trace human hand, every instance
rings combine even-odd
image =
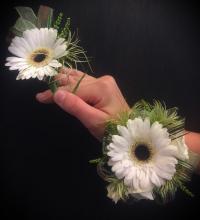
[[[93,77],[86,74],[82,80],[75,94],[71,92],[74,88],[84,73],[80,71],[72,69],[64,68],[61,72],[56,78],[60,86],[54,95],[52,93],[50,90],[45,91],[36,95],[37,100],[42,103],[50,103],[54,102],[63,109],[63,110],[79,119],[83,124],[90,132],[93,135],[100,140],[103,136],[105,127],[105,123],[108,119],[116,117],[116,115],[124,111],[129,110],[129,107],[115,81],[113,77],[108,75],[98,78]]]

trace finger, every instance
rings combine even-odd
[[[54,78],[58,81],[59,85],[63,86],[69,83],[69,76],[71,79],[72,77],[74,81],[77,82],[80,80],[83,75],[85,75],[81,83],[85,82],[88,83],[92,81],[96,80],[96,78],[89,75],[85,73],[78,70],[66,68],[63,68],[60,73],[61,74],[59,74]]]
[[[55,77],[57,78],[56,80],[57,82],[62,82],[58,84],[60,84],[60,88],[62,88],[66,90],[71,92],[74,88],[77,83],[77,80],[72,76],[70,74],[66,80],[66,76],[63,74],[59,74]],[[46,90],[46,91],[39,93],[36,95],[36,98],[39,102],[47,104],[55,102],[53,100],[53,96],[51,91],[50,90]],[[58,81],[57,80],[58,78]]]
[[[84,72],[74,69],[70,68],[63,68],[61,71],[61,73],[67,75],[71,75],[78,78],[82,76],[84,73]]]
[[[68,83],[69,75],[61,73],[59,73],[59,74],[55,76],[55,81],[61,86],[63,86],[67,84]]]
[[[105,118],[107,118],[107,115],[99,110],[89,105],[80,98],[77,96],[67,91],[60,89],[55,93],[54,98],[54,100],[63,110],[76,117],[84,124],[84,126],[88,128],[88,129],[92,128],[95,124],[99,124],[100,120],[101,122],[105,122]]]
[[[90,85],[90,83],[85,85],[84,84],[80,84],[80,85],[77,90],[76,89],[75,95],[82,99],[83,101],[90,105],[94,106],[99,102],[100,102],[101,97],[100,94],[98,87],[98,84],[96,83],[91,83]]]
[[[36,99],[40,102],[46,104],[53,103],[53,96],[51,91],[50,90],[46,90],[46,91],[36,94]]]
[[[60,86],[63,86],[68,84],[71,83],[69,80],[70,79],[74,81],[74,82],[78,82],[78,81],[84,74],[83,72],[82,75],[78,74],[70,74],[58,73],[60,74],[56,75],[55,80]]]

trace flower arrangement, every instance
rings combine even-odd
[[[116,119],[110,120],[107,123],[104,136],[102,157],[89,161],[97,165],[97,170],[99,174],[108,184],[107,188],[108,196],[116,203],[120,200],[124,200],[131,198],[136,200],[145,199],[155,200],[164,203],[172,199],[179,188],[192,197],[194,195],[186,188],[185,183],[190,180],[192,170],[192,166],[189,162],[189,154],[188,149],[184,141],[184,120],[177,116],[177,108],[166,109],[166,107],[157,101],[152,105],[144,101],[142,101],[135,104],[130,112],[125,112]]]
[[[180,189],[190,196],[194,195],[187,189],[186,184],[190,179],[193,168],[191,161],[191,155],[184,141],[184,136],[186,133],[184,129],[184,120],[177,115],[177,108],[166,109],[166,106],[157,101],[152,105],[144,101],[140,101],[134,105],[130,111],[124,112],[116,118],[107,121],[103,141],[102,156],[89,162],[96,164],[98,173],[108,184],[107,186],[108,196],[116,203],[120,200],[127,200],[129,197],[135,200],[144,199],[154,200],[164,203],[174,198],[176,191]],[[53,19],[53,9],[46,6],[40,6],[39,10],[36,16],[32,9],[27,7],[16,7],[19,17],[15,24],[11,30],[15,35],[8,49],[14,56],[6,58],[6,65],[11,70],[18,70],[17,80],[35,78],[47,82],[52,92],[55,92],[58,86],[56,77],[62,67],[77,68],[77,65],[85,62],[89,64],[88,59],[83,48],[79,46],[79,40],[70,30],[70,20],[68,17],[63,25],[63,13],[59,14],[56,19]],[[79,85],[85,74],[84,73],[74,88],[73,92],[75,92]]]
[[[46,6],[40,6],[40,7],[36,16],[32,9],[28,7],[16,7],[19,17],[14,25],[11,29],[12,33],[15,35],[8,49],[14,56],[6,58],[6,66],[9,66],[9,70],[18,70],[19,72],[16,80],[34,78],[47,82],[53,93],[56,90],[58,85],[55,78],[61,67],[77,68],[78,63],[89,63],[87,57],[83,48],[78,45],[79,41],[77,37],[70,32],[70,18],[67,18],[63,25],[63,15],[61,12],[54,21],[53,16],[53,9]]]

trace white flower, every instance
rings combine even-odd
[[[182,137],[180,137],[172,141],[172,144],[177,146],[178,150],[178,154],[177,157],[181,160],[185,160],[183,161],[188,160],[189,160],[189,154],[187,145],[186,145],[184,136]]]
[[[127,126],[119,126],[119,124],[117,128],[120,135],[112,135],[112,142],[107,146],[108,152],[107,154],[110,158],[108,162],[108,165],[112,166],[112,170],[115,174],[118,179],[123,179],[124,183],[127,187],[130,194],[136,198],[142,198],[153,199],[152,191],[154,187],[159,187],[163,185],[167,180],[171,180],[176,171],[175,167],[178,162],[177,158],[179,153],[181,153],[176,145],[172,144],[169,134],[166,128],[163,128],[161,124],[155,121],[151,126],[149,119],[142,120],[141,118],[136,118],[133,120],[128,119]]]
[[[48,28],[36,28],[24,31],[22,37],[16,37],[12,40],[11,44],[8,49],[15,56],[6,58],[7,63],[4,65],[10,66],[9,70],[19,70],[19,75],[18,73],[17,79],[22,79],[37,78],[41,80],[46,76],[53,76],[57,74],[56,68],[63,66],[56,60],[68,54],[66,50],[67,46],[65,39],[61,38],[57,38],[57,30],[52,28],[48,29]]]

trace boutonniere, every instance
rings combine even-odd
[[[65,19],[62,13],[54,18],[52,8],[45,6],[40,6],[37,16],[30,7],[16,7],[19,17],[11,30],[15,37],[12,40],[8,50],[14,56],[7,57],[5,66],[8,66],[10,70],[18,70],[17,80],[21,80],[33,78],[47,82],[53,93],[56,90],[58,85],[55,77],[59,72],[62,67],[76,68],[81,63],[89,63],[85,51],[79,44],[79,40],[76,35],[71,33],[70,26],[70,18]]]

